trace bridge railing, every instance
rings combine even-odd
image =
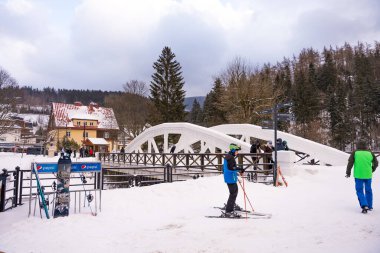
[[[148,174],[149,170],[161,170],[160,174],[164,175],[164,170],[165,166],[170,165],[173,169],[173,175],[174,181],[178,181],[212,175],[219,175],[222,171],[224,154],[220,153],[99,153],[98,158],[103,164],[103,168],[110,171],[117,172],[120,178],[124,173],[125,180],[120,180],[123,182],[129,181],[128,185],[136,185],[136,180],[132,176],[127,177],[125,174],[136,175],[140,178],[146,178],[146,180],[137,180],[139,182],[143,182],[152,181]],[[238,166],[242,166],[246,171],[245,175],[249,181],[270,183],[273,182],[273,165],[272,154],[266,153],[253,154],[239,153],[237,157]],[[107,181],[107,173],[103,173],[105,176],[105,181]],[[164,180],[162,175],[159,180]],[[145,175],[140,171],[146,171]]]

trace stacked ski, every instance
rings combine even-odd
[[[47,219],[51,218],[49,216],[48,209],[47,205],[48,203],[45,198],[44,189],[41,185],[39,177],[38,170],[37,171],[36,166],[35,163],[32,167],[36,177],[37,187],[39,203],[40,203],[40,208],[43,208],[45,212],[46,217]],[[42,216],[41,217],[42,219]]]

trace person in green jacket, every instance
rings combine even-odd
[[[373,195],[371,186],[372,182],[372,174],[376,169],[378,165],[378,162],[374,154],[368,149],[365,141],[359,141],[357,145],[357,149],[352,152],[349,158],[347,167],[346,172],[346,178],[350,177],[352,167],[354,167],[354,171],[355,185],[356,191],[360,206],[362,209],[362,213],[367,213],[368,210],[373,211]]]

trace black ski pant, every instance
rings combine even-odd
[[[238,188],[237,183],[232,183],[234,184],[227,184],[229,191],[229,196],[226,207],[226,212],[232,212],[234,209],[235,204],[238,193]]]

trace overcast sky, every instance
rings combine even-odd
[[[72,89],[122,90],[123,83],[134,79],[146,82],[148,87],[154,70],[152,66],[159,56],[164,46],[170,46],[181,65],[185,82],[186,96],[206,95],[212,87],[213,77],[219,74],[236,57],[242,57],[254,66],[268,62],[273,63],[298,54],[302,48],[312,47],[320,51],[325,46],[342,46],[345,41],[355,45],[359,40],[371,44],[380,40],[380,0],[319,0],[315,1],[295,0],[0,0],[0,66],[11,74],[22,86],[27,85],[36,88],[50,87]]]

